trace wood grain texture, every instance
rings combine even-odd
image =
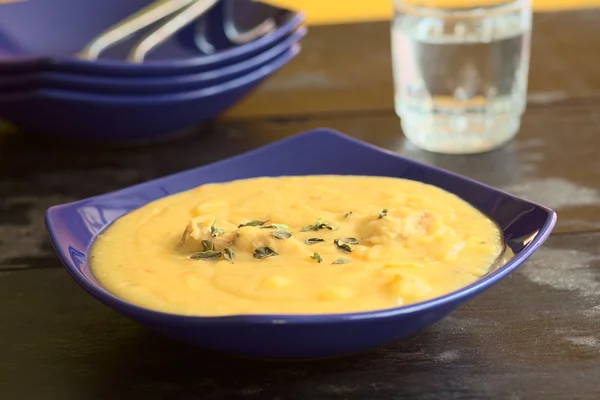
[[[567,399],[600,399],[600,281],[600,257],[596,251],[600,234],[569,234],[555,237],[521,269],[446,319],[408,339],[366,354],[336,359],[305,362],[268,362],[227,357],[190,348],[152,334],[91,299],[62,269],[51,269],[0,273],[0,318],[8,323],[0,324],[0,391],[5,399],[99,399],[270,399],[481,399],[485,398],[562,400]]]
[[[27,136],[0,136],[0,321],[0,398],[9,400],[82,399],[280,399],[510,399],[517,400],[600,399],[600,257],[597,252],[600,235],[600,167],[597,162],[600,139],[600,69],[596,68],[600,43],[600,10],[536,15],[528,111],[517,139],[494,152],[473,156],[457,157],[421,152],[405,142],[393,109],[388,25],[384,23],[312,27],[301,56],[221,120],[176,141],[141,148],[88,148],[66,143],[49,143]],[[327,126],[400,154],[457,172],[556,208],[559,214],[557,229],[548,243],[523,268],[445,320],[411,338],[367,354],[346,358],[299,363],[277,363],[231,358],[204,352],[158,337],[94,301],[63,271],[45,235],[43,213],[48,206],[107,192],[232,156],[305,130]]]
[[[311,115],[319,113],[346,113],[389,110],[393,110],[393,85],[390,49],[390,34],[388,21],[357,24],[309,27],[309,33],[302,43],[303,49],[299,56],[269,80],[247,99],[228,112],[229,117]],[[600,97],[600,70],[597,66],[600,46],[600,10],[581,10],[568,12],[535,14],[531,54],[531,71],[529,79],[529,104],[547,104],[567,102],[574,98]]]

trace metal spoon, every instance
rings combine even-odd
[[[143,61],[147,53],[157,46],[163,43],[192,21],[202,15],[215,5],[218,0],[196,0],[191,4],[184,8],[179,10],[179,12],[151,32],[138,42],[132,49],[128,55],[127,60],[132,62],[139,63]]]
[[[233,15],[234,4],[239,4],[239,0],[229,0],[223,7],[223,30],[226,37],[230,42],[238,45],[242,45],[257,39],[271,32],[277,28],[277,19],[273,17],[269,17],[258,25],[246,31],[240,31],[236,25]],[[212,54],[217,51],[207,36],[208,26],[208,21],[202,19],[197,22],[195,29],[195,42],[197,47],[205,54]],[[288,11],[280,10],[280,15],[276,16],[278,18],[285,13],[292,13]],[[259,6],[263,7],[276,8],[259,4]],[[254,2],[254,0],[243,0],[247,2]]]
[[[133,34],[146,27],[190,5],[199,0],[157,0],[103,32],[94,39],[79,53],[79,57],[88,60],[96,60],[103,51],[121,42]]]
[[[258,25],[246,31],[239,31],[235,23],[233,15],[234,15],[234,5],[240,3],[232,0],[226,0],[224,17],[224,30],[227,37],[231,42],[240,45],[250,42],[276,29],[277,25],[275,18],[269,17]],[[258,4],[259,7],[262,7],[275,8],[268,6],[262,4]]]

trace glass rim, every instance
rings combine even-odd
[[[419,5],[413,5],[403,0],[394,0],[394,7],[395,11],[408,11],[412,14],[421,15],[431,17],[447,17],[476,18],[489,17],[499,15],[503,15],[520,11],[531,11],[531,0],[514,0],[510,2],[494,5],[469,6],[452,8],[442,8],[433,6]]]

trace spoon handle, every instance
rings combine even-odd
[[[136,63],[143,62],[146,54],[159,45],[163,43],[188,24],[202,15],[215,5],[218,0],[195,0],[188,6],[182,9],[143,38],[132,48],[127,58],[128,61]]]
[[[276,22],[274,18],[270,17],[261,22],[261,23],[246,31],[239,31],[233,20],[234,9],[236,2],[235,0],[226,0],[223,26],[225,34],[230,41],[235,44],[240,45],[250,42],[273,31],[277,28]]]
[[[79,57],[88,60],[96,60],[103,51],[121,42],[133,34],[146,27],[188,6],[198,0],[157,0],[103,32],[95,38],[79,53]]]

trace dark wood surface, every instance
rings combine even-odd
[[[0,136],[0,399],[283,399],[600,399],[600,166],[597,162],[600,145],[600,27],[600,10],[536,15],[529,104],[518,138],[495,152],[473,156],[443,156],[419,151],[405,142],[392,108],[388,29],[386,22],[312,28],[300,57],[222,119],[183,138],[165,144],[134,149],[87,150],[77,146],[43,144],[26,136]],[[51,205],[87,197],[228,157],[304,130],[323,126],[335,128],[361,139],[423,161],[456,171],[553,207],[559,212],[559,223],[549,242],[520,270],[443,321],[409,339],[363,355],[323,361],[301,362],[268,362],[232,358],[204,352],[158,337],[91,299],[68,276],[53,253],[44,232],[43,213]]]
[[[303,50],[297,60],[267,82],[259,92],[229,112],[229,116],[240,117],[273,116],[312,116],[316,114],[351,113],[387,112],[391,110],[393,94],[392,84],[389,23],[377,22],[363,24],[311,27],[309,34],[303,42]],[[594,97],[596,101],[600,101],[600,77],[598,49],[600,49],[600,10],[583,10],[572,12],[535,14],[531,54],[531,74],[529,80],[529,102],[532,106],[568,103],[584,98]]]

